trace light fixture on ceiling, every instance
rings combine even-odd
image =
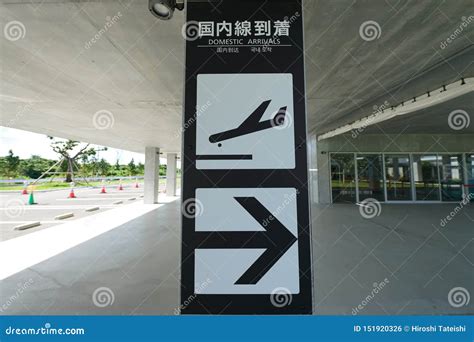
[[[172,17],[175,9],[182,10],[184,9],[184,1],[170,0],[149,0],[149,9],[152,14],[158,18],[162,20],[170,20]]]

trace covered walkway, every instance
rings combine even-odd
[[[472,293],[474,252],[472,234],[474,219],[474,207],[464,207],[445,227],[440,224],[445,214],[455,209],[455,204],[421,205],[382,205],[380,215],[371,219],[363,218],[357,205],[319,205],[313,207],[313,247],[316,314],[352,314],[360,306],[356,314],[453,314],[473,312],[473,302],[456,309],[448,303],[448,292],[455,287],[464,287]],[[155,209],[144,215],[12,276],[0,282],[1,290],[0,302],[6,303],[1,314],[75,315],[80,314],[107,315],[172,315],[179,311],[180,247],[180,201],[174,200]],[[21,290],[21,296],[14,296]]]

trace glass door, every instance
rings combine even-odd
[[[383,181],[383,175],[382,156],[377,154],[370,154],[364,155],[358,154],[357,157],[358,185],[359,197],[359,201],[363,201],[364,199],[371,198],[381,201],[385,201]]]
[[[440,178],[441,180],[441,189],[442,201],[461,201],[463,197],[463,180],[464,176],[463,175],[464,171],[462,166],[463,162],[463,157],[462,153],[457,155],[440,155],[442,163]]]
[[[440,166],[441,164],[439,155],[433,154],[427,154],[425,155],[413,155],[413,176],[415,188],[416,200],[419,201],[440,201]]]
[[[465,186],[466,186],[466,196],[470,195],[471,199],[471,202],[474,202],[474,154],[467,154],[466,157],[466,165],[467,171],[466,169],[467,178]]]
[[[387,201],[412,201],[413,197],[411,181],[411,168],[409,155],[385,155],[385,173],[387,197]]]
[[[356,203],[356,183],[354,154],[350,153],[351,154],[331,154],[331,174],[332,196],[332,203]]]

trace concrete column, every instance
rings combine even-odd
[[[159,154],[159,148],[153,147],[146,147],[145,152],[145,164],[144,187],[144,204],[153,204],[158,203],[159,177],[159,165],[160,161]]]
[[[328,151],[322,151],[317,148],[317,167],[318,171],[317,176],[319,194],[318,195],[319,203],[324,204],[331,203],[331,193],[330,184],[331,180],[330,169],[330,164],[329,155]]]
[[[167,196],[175,196],[176,194],[176,185],[177,163],[177,154],[175,153],[168,153],[167,156],[166,182],[166,192]]]
[[[308,151],[309,173],[309,182],[310,186],[309,186],[311,202],[314,204],[319,203],[319,190],[318,186],[317,151],[317,138],[315,134],[314,134],[309,137],[308,144]]]

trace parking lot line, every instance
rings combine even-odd
[[[129,205],[78,219],[46,229],[38,231],[12,239],[0,242],[0,260],[9,260],[9,262],[4,264],[0,270],[0,281],[22,270],[54,256],[79,244],[94,238],[104,233],[121,226],[126,223],[150,212],[162,206],[164,203],[153,205],[142,205],[138,203],[134,203]],[[27,254],[23,251],[29,251]],[[166,202],[171,201],[167,199]]]
[[[90,201],[109,200],[126,200],[130,197],[107,197],[101,198],[79,197],[81,198],[76,198],[72,199],[68,198],[63,198],[55,199],[58,201]]]
[[[21,224],[26,223],[24,224],[36,222],[36,221],[29,220],[31,221],[0,221],[0,224]],[[61,223],[62,222],[54,221],[41,221],[40,219],[41,224],[49,224],[56,223],[54,224]]]
[[[90,205],[60,205],[56,206],[40,205],[25,205],[23,206],[15,206],[4,208],[0,208],[0,210],[52,210],[73,209],[82,210],[90,207]],[[114,208],[114,206],[112,205],[101,205],[100,208]]]

